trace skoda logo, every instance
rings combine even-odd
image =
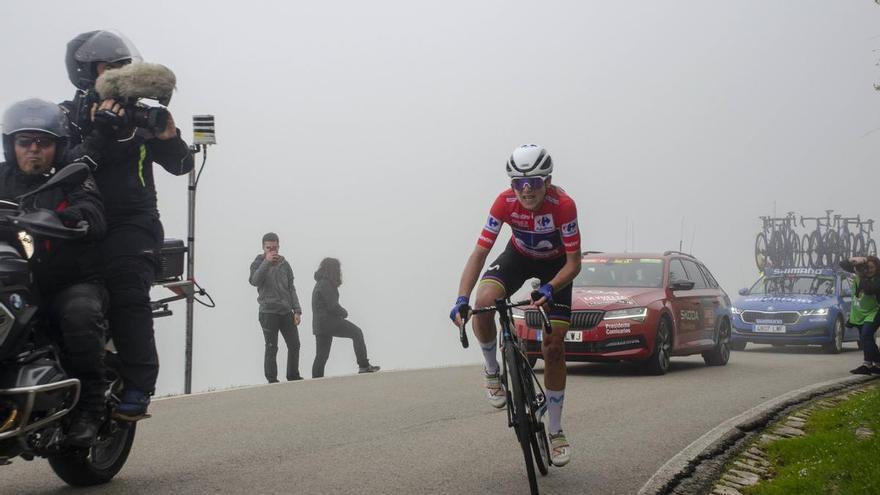
[[[15,293],[9,297],[9,302],[14,310],[21,310],[24,305],[24,303],[22,298],[19,294]]]
[[[775,308],[773,306],[769,306],[768,309],[768,310],[773,311]]]

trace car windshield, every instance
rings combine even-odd
[[[822,295],[834,295],[835,289],[835,278],[827,276],[807,276],[786,275],[780,276],[763,277],[756,282],[749,291],[750,294],[799,294]]]
[[[588,258],[583,260],[582,269],[572,285],[579,287],[635,287],[658,288],[662,286],[663,274],[663,260],[651,258]]]

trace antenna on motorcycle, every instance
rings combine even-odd
[[[16,198],[20,201],[26,198],[33,196],[45,190],[65,184],[78,184],[84,182],[89,175],[90,169],[86,164],[80,162],[76,162],[63,167],[58,171],[45,183],[39,187]]]

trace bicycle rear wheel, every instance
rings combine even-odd
[[[872,256],[877,256],[877,247],[875,241],[872,239],[867,242],[866,254]]]
[[[523,378],[523,366],[528,364],[522,360],[514,346],[507,344],[505,350],[507,365],[510,372],[513,415],[513,421],[517,436],[522,449],[527,471],[531,495],[538,495],[537,479],[533,462],[531,425],[527,403],[526,389]]]

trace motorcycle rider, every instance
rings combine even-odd
[[[40,307],[46,309],[51,328],[60,332],[63,364],[69,373],[81,381],[81,393],[78,405],[72,414],[66,441],[71,446],[87,447],[92,444],[105,415],[105,370],[103,357],[106,326],[105,315],[108,297],[100,277],[101,263],[97,241],[106,233],[102,201],[93,178],[89,176],[81,183],[50,188],[24,200],[35,207],[54,210],[67,227],[88,226],[86,237],[74,240],[36,239],[30,263]],[[67,118],[57,105],[44,100],[30,99],[13,104],[4,114],[2,121],[2,142],[6,161],[0,165],[0,199],[16,202],[19,196],[35,189],[47,181],[55,170],[62,166],[69,135]]]
[[[132,126],[123,119],[126,109],[113,99],[101,101],[95,92],[95,81],[104,72],[141,59],[137,51],[122,35],[104,30],[82,33],[68,43],[66,58],[68,76],[77,89],[74,99],[60,104],[70,117],[72,146],[67,158],[93,164],[96,183],[103,192],[109,231],[101,246],[105,264],[104,276],[110,295],[109,322],[114,342],[120,358],[125,386],[116,415],[122,420],[135,420],[145,417],[158,374],[159,363],[155,343],[149,293],[158,269],[158,255],[164,239],[163,227],[160,221],[152,165],[154,161],[174,175],[186,175],[193,167],[193,155],[169,113],[166,129],[156,132]],[[96,113],[119,117],[115,119],[95,119]]]

